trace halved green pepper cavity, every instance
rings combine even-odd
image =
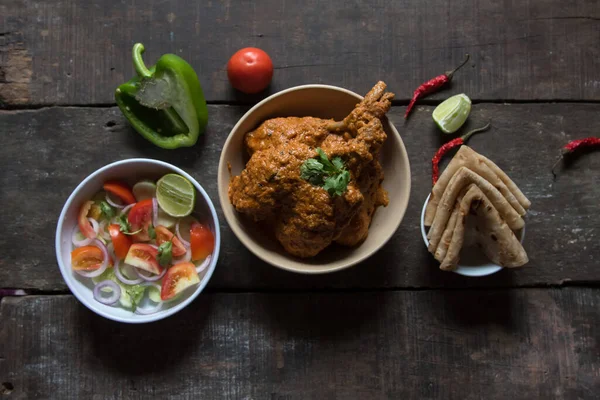
[[[170,149],[193,146],[201,133],[205,130],[208,118],[207,106],[197,74],[189,64],[179,56],[172,54],[166,54],[160,57],[155,66],[147,68],[142,59],[144,47],[140,42],[132,46],[133,62],[137,75],[129,81],[121,85],[116,89],[115,98],[119,108],[134,128],[145,138],[161,148]]]

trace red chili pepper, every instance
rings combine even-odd
[[[552,168],[552,174],[556,179],[556,174],[554,171],[559,162],[566,156],[569,154],[571,154],[579,149],[585,148],[596,147],[596,146],[600,148],[600,138],[596,137],[589,137],[587,138],[574,140],[567,143],[561,150],[561,154],[558,159],[555,163]]]
[[[446,143],[440,147],[432,159],[432,180],[434,186],[439,178],[439,163],[442,157],[452,149],[460,146],[464,144],[473,134],[485,131],[490,128],[490,122],[488,124],[480,128],[475,129],[471,131],[460,137],[454,139]]]
[[[414,91],[413,96],[407,108],[405,115],[405,119],[408,117],[417,100],[423,97],[436,91],[451,81],[455,72],[465,65],[470,59],[470,55],[466,54],[465,60],[457,67],[454,70],[445,72],[444,74],[437,76],[426,82],[422,84]]]

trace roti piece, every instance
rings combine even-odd
[[[494,263],[503,267],[510,268],[520,267],[526,264],[529,260],[526,252],[521,243],[509,226],[503,221],[498,212],[484,194],[481,192],[482,203],[477,207],[471,206],[471,210],[476,213],[477,226],[476,230],[477,238],[477,242],[486,256]]]
[[[463,246],[465,234],[466,221],[475,192],[477,185],[471,184],[464,188],[457,201],[455,208],[457,216],[454,226],[454,230],[444,258],[441,262],[440,269],[446,271],[452,271],[456,269],[458,265],[460,252]]]
[[[461,166],[465,166],[480,175],[498,189],[519,215],[525,215],[527,209],[531,204],[510,178],[495,164],[488,159],[474,151],[469,147],[463,144],[458,151],[440,177],[438,181],[432,190],[429,203],[426,208],[425,221],[425,226],[431,226],[435,217],[437,211],[437,207],[450,180]]]
[[[444,259],[452,238],[457,219],[459,214],[460,204],[468,188],[466,188],[458,195],[456,203],[447,225],[442,235],[440,242],[436,248],[433,248],[430,244],[427,249],[433,254],[435,259],[441,263]]]
[[[441,263],[444,261],[450,245],[453,239],[455,230],[460,213],[460,206],[458,202],[452,213],[447,226],[443,234],[440,242],[437,248],[434,252],[430,249],[428,250],[434,254],[434,258]]]
[[[494,171],[510,190],[524,209],[527,210],[531,205],[531,203],[518,187],[508,176],[508,175],[493,162],[491,160],[480,154],[476,153],[479,158],[483,160],[488,167],[493,171]]]
[[[478,186],[471,184],[460,203],[453,235],[444,259],[440,265],[440,269],[448,271],[456,270],[459,260],[459,255],[464,242],[466,219],[469,213],[474,213],[477,221],[476,230],[477,243],[486,256],[494,263],[501,266],[510,268],[522,266],[528,262],[528,257],[522,245],[508,225],[504,222],[499,213],[488,198]]]
[[[516,212],[501,193],[487,181],[471,170],[463,166],[456,173],[450,181],[437,208],[434,220],[429,231],[428,236],[432,248],[436,249],[447,224],[459,193],[465,188],[471,184],[476,184],[487,197],[495,207],[511,229],[516,230],[520,229],[524,226],[524,222],[520,215]]]

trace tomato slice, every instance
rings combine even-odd
[[[180,257],[184,255],[187,251],[185,247],[181,241],[169,230],[165,226],[160,225],[156,227],[155,226],[156,238],[157,243],[160,247],[161,244],[172,240],[172,253],[173,257]]]
[[[133,236],[136,241],[146,241],[150,240],[150,236],[148,234],[148,226],[152,223],[153,211],[152,199],[147,199],[139,202],[134,206],[132,208],[128,215],[128,222],[130,223],[132,231],[142,230],[143,231]]]
[[[104,190],[116,196],[122,200],[126,204],[132,204],[136,202],[136,200],[132,192],[129,187],[124,184],[117,182],[106,182],[103,186]]]
[[[191,225],[190,236],[190,241],[192,256],[192,260],[195,261],[204,259],[211,254],[214,248],[215,240],[212,231],[204,225],[199,223],[194,223]]]
[[[78,222],[79,228],[82,234],[87,238],[93,239],[97,236],[95,232],[87,218],[88,212],[89,214],[90,209],[94,203],[93,201],[88,201],[83,204],[80,210],[78,218]]]
[[[163,278],[161,290],[161,298],[163,301],[171,299],[184,290],[200,282],[200,280],[194,264],[189,262],[187,263],[181,263],[174,266],[169,269]]]
[[[76,249],[71,252],[71,258],[72,268],[75,270],[91,271],[95,270],[99,268],[103,261],[103,253],[98,247],[94,246],[84,246]],[[109,260],[109,265],[112,266],[112,260]]]
[[[158,254],[158,250],[150,245],[146,244],[138,244],[140,243],[131,245],[125,259],[125,263],[144,270],[158,275],[158,274],[162,273],[163,269],[159,264],[157,258]]]
[[[108,229],[114,249],[115,254],[119,259],[123,259],[126,257],[130,247],[132,244],[132,240],[129,236],[122,233],[118,224],[111,224]]]

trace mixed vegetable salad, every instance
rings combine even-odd
[[[195,189],[189,181],[180,175],[168,173],[156,182],[143,180],[130,187],[121,182],[106,182],[100,192],[80,207],[78,225],[73,229],[72,240],[71,264],[74,272],[93,281],[94,285],[93,294],[95,299],[102,304],[120,306],[140,314],[150,314],[161,310],[165,303],[179,297],[183,291],[200,283],[200,275],[209,265],[215,242],[213,234],[208,226],[199,222],[191,215],[195,204]],[[142,302],[152,304],[148,307],[139,307]]]

